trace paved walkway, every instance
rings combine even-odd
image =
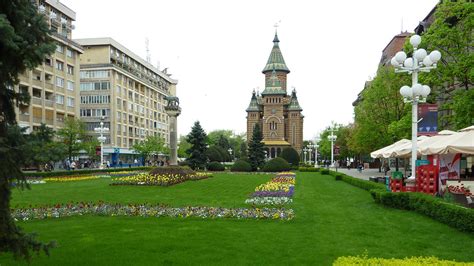
[[[379,172],[378,168],[369,169],[365,169],[360,172],[356,169],[352,168],[349,170],[346,168],[338,168],[337,171],[348,175],[354,177],[366,180],[369,180],[369,177],[382,177],[384,176],[384,172]],[[402,171],[403,173],[403,169],[399,169]],[[388,172],[388,175],[390,175],[390,172]],[[330,170],[335,170],[334,168]]]

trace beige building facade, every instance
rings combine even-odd
[[[43,63],[32,70],[22,74],[19,78],[20,82],[14,87],[18,91],[28,92],[32,99],[28,105],[19,105],[16,109],[17,121],[20,126],[26,128],[28,133],[40,126],[43,123],[56,130],[63,127],[65,118],[70,117],[76,117],[79,113],[79,57],[83,50],[81,46],[72,40],[73,21],[75,21],[76,13],[57,0],[46,0],[44,1],[36,1],[38,8],[38,12],[44,14],[52,31],[51,37],[56,41],[57,49],[52,55],[47,57]]]
[[[259,124],[262,131],[265,148],[268,158],[274,158],[280,155],[281,151],[287,147],[292,147],[300,154],[302,150],[303,140],[303,120],[302,109],[299,104],[295,89],[289,96],[287,92],[287,76],[290,72],[283,58],[279,45],[279,40],[276,33],[273,41],[274,45],[266,65],[262,72],[265,76],[265,89],[260,95],[254,91],[249,105],[247,109],[247,140],[250,141],[252,137],[255,124]]]
[[[160,136],[169,144],[169,118],[164,109],[167,103],[165,98],[169,96],[176,96],[176,90],[177,80],[172,79],[170,75],[162,72],[111,38],[75,39],[84,48],[84,52],[80,59],[80,105],[79,116],[85,123],[89,136],[96,138],[99,134],[94,132],[94,128],[98,128],[103,117],[104,127],[109,128],[109,132],[105,134],[104,152],[105,158],[111,165],[132,163],[135,156],[133,145],[143,140],[149,135]]]

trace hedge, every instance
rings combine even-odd
[[[433,256],[431,257],[415,257],[400,259],[393,258],[389,259],[383,258],[368,258],[366,254],[363,256],[355,256],[340,257],[336,259],[333,263],[334,266],[345,265],[379,265],[400,266],[407,265],[405,266],[432,265],[444,266],[453,265],[471,265],[467,263],[445,260],[441,260]]]
[[[84,174],[88,174],[102,172],[112,172],[127,171],[146,170],[150,170],[154,168],[154,167],[147,166],[145,167],[136,167],[126,168],[128,167],[119,168],[91,169],[68,171],[64,171],[42,172],[36,172],[30,173],[28,172],[24,173],[25,176],[30,177],[47,177],[64,176],[73,175]]]
[[[290,170],[290,166],[288,162],[284,159],[280,157],[279,157],[272,159],[265,163],[265,164],[263,167],[263,171],[266,172],[275,172],[288,171]]]
[[[319,172],[320,170],[320,168],[308,167],[300,167],[297,169],[301,172]]]
[[[465,207],[450,203],[448,203],[441,199],[423,193],[407,192],[397,192],[395,193],[384,191],[380,189],[372,189],[370,192],[376,202],[386,206],[394,208],[414,211],[432,218],[433,219],[451,226],[461,231],[474,232],[474,209],[465,208]]]
[[[214,161],[215,162],[211,162],[207,165],[207,169],[210,171],[223,171],[225,170],[225,166],[222,164],[218,162]]]
[[[330,173],[331,172],[327,169],[321,169],[320,171],[322,175],[329,175]]]
[[[385,185],[380,183],[377,183],[360,179],[356,178],[340,173],[338,173],[331,171],[332,172],[331,174],[336,177],[336,180],[340,175],[340,180],[352,185],[363,189],[369,191],[373,189],[379,189],[383,191],[387,190],[386,189]]]
[[[251,172],[252,170],[251,166],[247,161],[243,160],[237,160],[231,167],[231,171],[236,172]]]

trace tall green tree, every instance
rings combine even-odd
[[[50,163],[63,160],[66,154],[66,148],[63,143],[54,141],[55,131],[42,123],[39,128],[34,131],[29,135],[25,136],[28,141],[27,143],[28,149],[27,157],[28,159],[27,164],[35,166],[38,169],[42,169],[46,163]]]
[[[85,139],[86,140],[83,144],[82,148],[85,150],[88,156],[91,161],[97,161],[100,159],[100,155],[98,155],[96,149],[100,144],[96,137],[86,136]]]
[[[241,141],[240,147],[240,151],[239,156],[236,156],[241,159],[245,159],[248,158],[248,154],[247,149],[248,149],[247,144],[244,140],[242,143]]]
[[[453,126],[455,130],[458,130],[469,126],[474,125],[474,88],[469,90],[461,90],[457,91],[452,100],[448,105],[451,110],[453,111],[454,115],[450,119]]]
[[[26,234],[15,225],[10,212],[11,188],[11,182],[18,182],[21,188],[25,187],[24,177],[19,167],[24,161],[24,155],[18,147],[24,145],[25,139],[19,134],[12,136],[8,129],[16,125],[14,108],[15,104],[23,103],[28,104],[30,95],[12,90],[13,86],[19,82],[18,75],[42,63],[46,55],[53,53],[55,46],[49,35],[49,29],[44,16],[40,15],[32,1],[28,0],[10,0],[8,1],[0,1],[0,161],[2,165],[0,169],[0,252],[12,252],[16,258],[31,259],[31,251],[39,253],[42,249],[47,252],[49,245],[45,245],[35,240],[34,236]],[[17,129],[12,131],[19,133]]]
[[[260,128],[259,124],[255,124],[251,141],[249,142],[248,153],[249,161],[252,167],[252,170],[255,171],[262,167],[263,166],[265,162],[265,158],[264,145],[262,141],[263,139],[262,132]]]
[[[84,148],[85,130],[85,126],[83,122],[78,119],[67,117],[64,122],[64,127],[59,130],[57,134],[62,143],[66,144],[67,152],[68,160],[72,160],[72,157],[77,156],[80,150]]]
[[[207,146],[206,139],[207,141],[207,136],[205,132],[198,121],[196,121],[193,126],[191,132],[187,136],[187,142],[191,144],[191,147],[186,151],[189,155],[186,161],[187,161],[192,169],[203,169],[206,167],[207,159],[208,159],[206,155]]]
[[[167,154],[169,153],[169,149],[166,145],[164,139],[159,136],[156,136],[148,135],[145,140],[138,142],[133,145],[133,149],[140,154],[140,155],[144,160],[148,160],[153,154]]]
[[[376,76],[362,92],[362,101],[354,108],[355,116],[355,123],[352,137],[348,142],[350,149],[360,154],[367,154],[374,150],[390,144],[401,138],[410,137],[411,120],[410,105],[404,103],[399,91],[402,86],[412,84],[408,75],[397,74],[392,67],[388,67],[380,66]]]

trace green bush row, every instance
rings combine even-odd
[[[446,202],[441,199],[426,194],[409,192],[399,192],[395,193],[389,192],[379,189],[373,189],[369,191],[376,202],[389,207],[414,211],[432,218],[438,221],[449,225],[456,228],[461,231],[474,232],[474,210]]]
[[[320,168],[308,167],[300,167],[297,169],[301,172],[319,172],[320,170]]]
[[[291,169],[290,165],[285,159],[278,157],[273,159],[272,159],[265,163],[265,164],[263,167],[263,171],[266,172],[275,172],[288,171]]]
[[[216,161],[208,163],[207,168],[210,171],[223,171],[225,170],[225,166],[222,163]]]
[[[321,169],[320,171],[322,175],[329,175],[330,173],[331,172],[327,169]]]
[[[101,172],[112,172],[127,171],[146,170],[150,170],[154,167],[150,167],[146,166],[148,167],[136,167],[126,168],[128,167],[120,168],[98,169],[91,169],[68,171],[60,171],[46,172],[42,172],[24,173],[25,176],[32,177],[53,177],[58,176],[79,175],[96,173]]]
[[[251,166],[247,161],[242,160],[238,160],[230,167],[231,171],[236,172],[250,172],[252,171],[252,167]]]
[[[342,180],[343,181],[352,185],[363,189],[369,191],[373,189],[379,189],[383,191],[387,190],[386,189],[385,185],[380,183],[377,183],[352,177],[344,174],[331,171],[331,174],[336,177],[336,179]]]

